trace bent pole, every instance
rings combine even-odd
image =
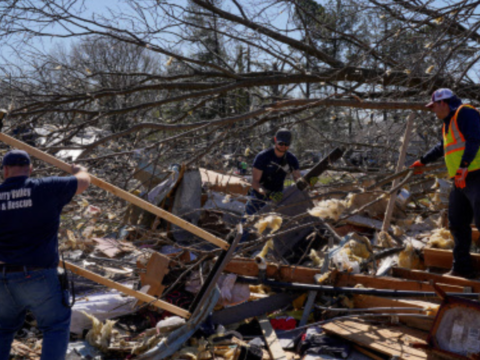
[[[127,201],[161,218],[166,220],[195,235],[225,250],[229,249],[229,244],[225,241],[198,227],[138,197],[109,183],[90,174],[91,178],[91,183],[114,195]],[[0,140],[11,146],[25,151],[34,157],[44,161],[68,173],[72,173],[71,165],[23,142],[0,132]]]

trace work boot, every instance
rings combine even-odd
[[[461,272],[457,271],[452,268],[451,270],[444,274],[445,275],[450,276],[461,277],[469,279],[474,279],[478,277],[478,274],[474,271],[473,270],[468,272]]]

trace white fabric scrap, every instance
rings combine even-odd
[[[98,293],[87,296],[76,301],[72,309],[72,313],[70,331],[72,333],[81,335],[84,330],[93,328],[91,320],[87,318],[83,312],[85,312],[96,317],[100,321],[104,321],[108,319],[132,313],[134,310],[131,305],[135,300],[135,298],[128,296],[123,296],[117,291],[113,290],[108,293]]]

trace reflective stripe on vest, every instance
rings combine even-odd
[[[478,111],[476,108],[470,105],[461,105],[455,113],[450,122],[449,129],[447,134],[444,123],[442,132],[444,144],[444,154],[449,176],[454,177],[460,165],[465,148],[465,139],[458,127],[457,117],[462,108],[467,107]],[[480,155],[478,152],[475,158],[471,163],[467,169],[471,171],[480,169]]]

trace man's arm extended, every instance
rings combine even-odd
[[[265,190],[261,187],[260,182],[261,178],[263,174],[263,171],[258,169],[254,167],[252,173],[252,188],[261,194],[266,195],[266,194]]]
[[[77,190],[75,194],[77,195],[82,193],[89,187],[91,179],[89,174],[88,173],[86,168],[82,166],[74,164],[72,164],[72,173],[77,179],[78,184],[77,186]]]
[[[429,150],[425,155],[420,158],[421,163],[424,165],[433,162],[444,155],[444,153],[443,138],[439,143]]]

